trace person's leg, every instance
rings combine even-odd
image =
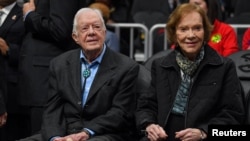
[[[31,119],[31,134],[33,135],[39,133],[41,129],[42,119],[44,108],[42,107],[31,107],[31,115],[30,113]]]
[[[33,135],[29,137],[22,139],[16,141],[43,141],[42,138],[41,134],[36,134],[34,135]]]
[[[91,137],[90,139],[87,140],[90,141],[135,141],[135,139],[132,139],[127,136],[123,136],[114,134],[109,134],[105,135]]]

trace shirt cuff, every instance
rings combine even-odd
[[[23,20],[24,22],[26,18],[29,13],[33,11],[31,10],[27,12],[23,17]]]
[[[84,130],[87,130],[90,134],[92,136],[96,135],[95,134],[95,132],[87,128],[84,128]]]

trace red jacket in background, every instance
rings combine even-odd
[[[228,56],[238,51],[239,51],[237,36],[237,35],[234,29],[230,25],[217,20],[216,19],[213,26],[214,26],[209,42],[207,43],[220,54],[223,56]]]

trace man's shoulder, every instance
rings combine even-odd
[[[121,64],[130,64],[133,63],[131,64],[138,63],[136,61],[128,56],[121,53],[112,51],[114,55],[112,56],[115,58],[111,59],[118,62]]]
[[[67,51],[59,55],[52,59],[52,61],[56,61],[54,62],[58,61],[61,61],[67,59],[69,59],[73,57],[76,57],[79,52],[80,55],[80,49],[74,49]]]

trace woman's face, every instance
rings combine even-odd
[[[195,4],[199,6],[207,13],[208,9],[207,4],[205,1],[206,0],[189,0],[189,3]]]
[[[183,54],[191,60],[195,59],[196,56],[199,52],[203,44],[204,40],[204,28],[201,15],[199,13],[195,12],[191,12],[186,14],[184,14],[179,23],[176,27],[176,36],[177,42],[180,47]]]

